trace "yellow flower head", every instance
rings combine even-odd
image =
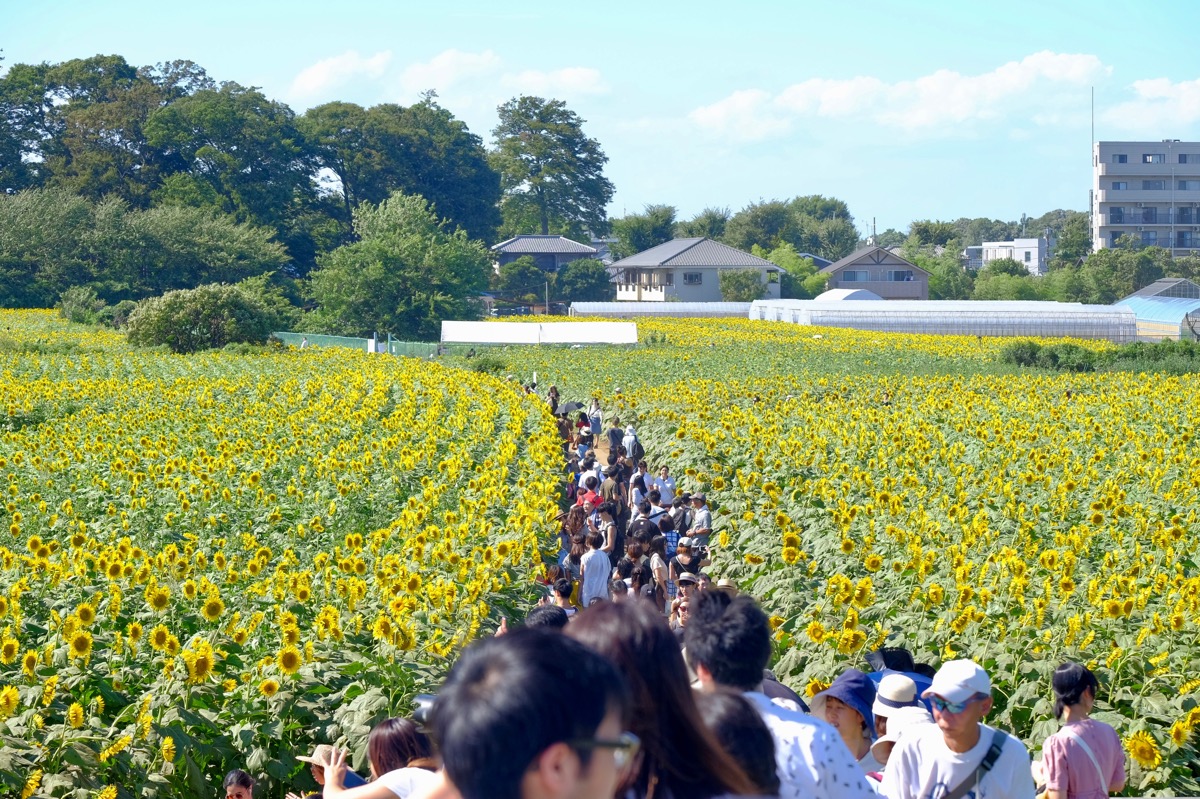
[[[20,698],[19,693],[16,687],[10,685],[0,689],[0,720],[6,719],[14,715],[20,704]]]
[[[1139,731],[1132,734],[1126,741],[1126,747],[1132,759],[1144,768],[1155,768],[1159,766],[1162,760],[1159,748],[1153,737],[1147,731]]]
[[[81,704],[75,702],[68,708],[67,721],[72,728],[77,729],[83,726],[84,720],[84,710]]]
[[[72,657],[82,658],[86,659],[90,657],[92,650],[93,640],[92,636],[89,632],[82,630],[78,630],[71,635],[69,641],[69,650]]]
[[[202,609],[202,613],[205,619],[211,622],[215,621],[221,617],[225,610],[225,606],[221,598],[215,596],[208,599],[204,604]]]
[[[293,645],[288,645],[281,649],[277,656],[277,663],[281,671],[285,674],[290,676],[296,673],[300,668],[303,662],[302,656],[299,649]]]
[[[269,697],[274,696],[279,690],[280,686],[279,682],[273,679],[262,680],[259,686],[259,692],[263,695]]]

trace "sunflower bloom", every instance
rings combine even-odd
[[[1139,731],[1132,734],[1126,741],[1126,747],[1132,759],[1144,768],[1155,768],[1161,764],[1162,760],[1160,749],[1152,736],[1147,731]]]

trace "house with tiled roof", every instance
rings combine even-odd
[[[865,289],[886,300],[929,300],[929,273],[925,270],[886,248],[875,246],[867,246],[819,270],[820,274],[828,275],[827,289]]]
[[[779,298],[779,275],[783,270],[771,262],[708,238],[678,238],[612,263],[609,269],[617,288],[617,301],[641,301],[718,302],[722,300],[720,285],[720,272],[733,270],[755,270],[766,287],[765,298]]]
[[[530,256],[538,266],[547,272],[557,272],[565,265],[574,261],[587,258],[597,258],[597,248],[557,235],[531,235],[515,236],[491,247],[497,258],[496,269],[523,256]]]

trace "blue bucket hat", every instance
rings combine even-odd
[[[839,700],[860,714],[866,726],[866,730],[871,738],[875,738],[875,727],[872,706],[876,697],[875,685],[865,673],[857,669],[851,668],[839,675],[827,689],[817,694],[811,702],[811,713],[815,717],[825,721],[825,711],[826,699],[831,697]]]

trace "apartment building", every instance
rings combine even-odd
[[[1179,140],[1164,140],[1156,142],[1096,142],[1093,147],[1093,182],[1091,204],[1093,248],[1097,250],[1113,246],[1121,236],[1131,236],[1146,246],[1157,246],[1173,249],[1177,255],[1200,250],[1200,142],[1183,142]]]

